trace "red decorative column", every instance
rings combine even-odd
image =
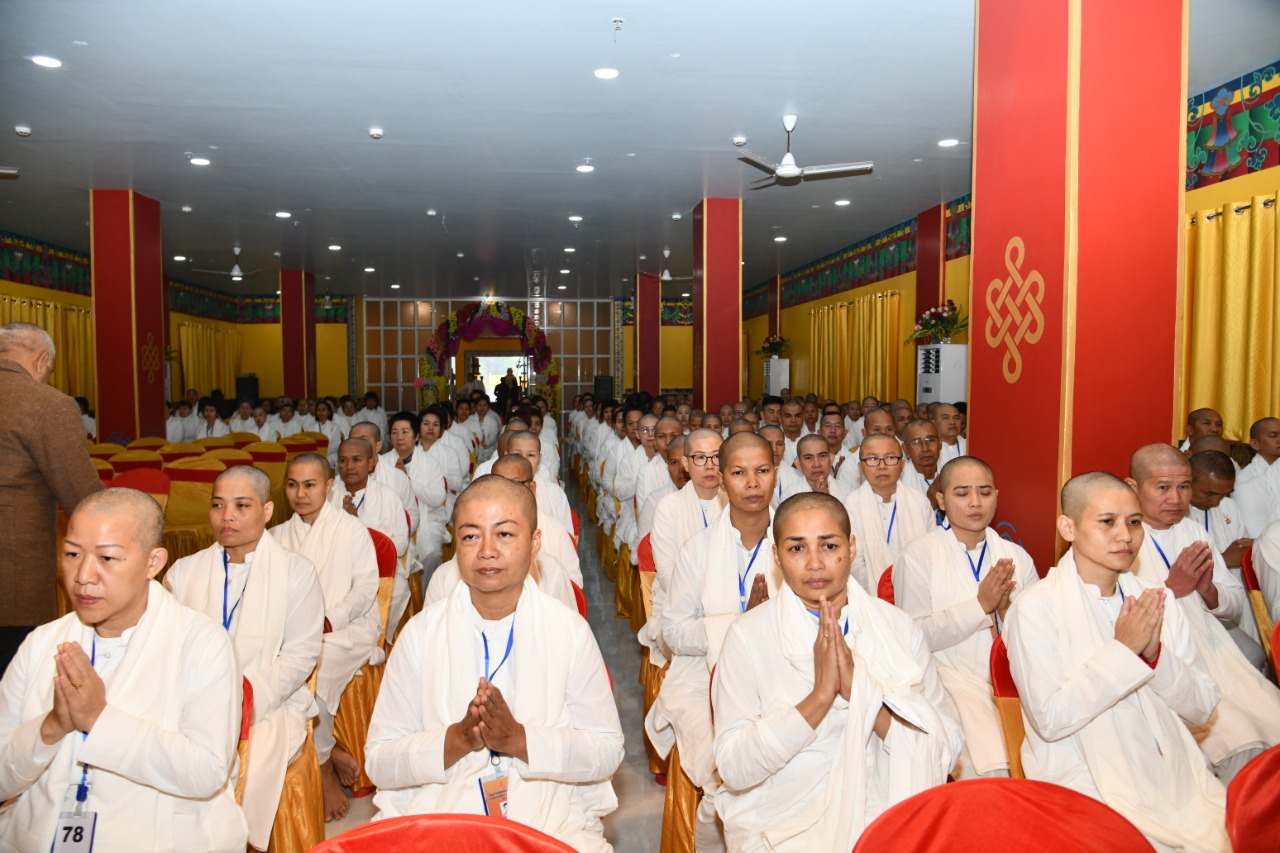
[[[739,199],[703,198],[693,212],[694,401],[700,407],[713,409],[726,402],[734,402],[742,398],[745,380],[745,369],[741,330],[742,316],[741,253],[741,203]]]
[[[168,317],[164,288],[159,202],[128,190],[91,190],[91,270],[98,396],[97,421],[100,435],[106,439],[118,434],[130,438],[164,436],[167,417],[164,367]]]
[[[782,335],[782,325],[781,321],[782,313],[781,282],[781,275],[772,277],[767,283],[768,305],[768,336]]]
[[[657,395],[661,390],[661,282],[658,276],[651,273],[638,272],[634,305],[636,384],[637,391],[645,391]]]
[[[940,305],[945,301],[944,269],[945,259],[945,238],[944,227],[945,205],[939,204],[920,212],[917,216],[917,233],[916,298],[917,314],[928,308]]]
[[[281,270],[280,275],[281,325],[284,392],[293,399],[316,396],[316,355],[315,286],[313,273],[300,270]]]
[[[1000,530],[1026,546],[1043,571],[1056,560],[1054,522],[1060,485],[1075,474],[1100,469],[1123,475],[1134,448],[1173,438],[1179,293],[1182,288],[1182,178],[1185,161],[1186,0],[1135,0],[1121,5],[1103,0],[1046,0],[1033,6],[1019,0],[978,0],[974,136],[970,451],[993,465],[1002,494]],[[1141,155],[1116,166],[1115,86],[1141,79],[1142,95],[1125,101],[1124,127],[1146,129]],[[1124,388],[1122,417],[1104,399],[1114,388]],[[1024,416],[1011,441],[1010,415]]]

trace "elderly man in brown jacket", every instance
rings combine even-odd
[[[6,402],[0,409],[0,607],[0,673],[6,668],[22,641],[33,628],[56,618],[57,538],[57,508],[60,504],[69,514],[84,497],[103,488],[88,455],[79,407],[74,399],[47,385],[55,359],[54,343],[47,333],[36,325],[18,322],[0,326],[0,399]]]

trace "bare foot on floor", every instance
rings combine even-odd
[[[345,792],[334,769],[334,765],[332,759],[319,766],[322,783],[324,812],[324,817],[326,822],[340,819],[346,816],[349,810],[349,803]]]
[[[361,768],[353,756],[340,746],[335,746],[331,754],[330,762],[333,766],[334,770],[339,781],[344,787],[353,788],[358,781]]]

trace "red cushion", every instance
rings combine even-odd
[[[656,566],[653,556],[650,534],[646,534],[642,539],[638,547],[638,569],[642,572],[656,572]]]
[[[570,509],[573,526],[573,534],[576,539],[581,536],[581,524],[579,516],[575,509],[571,507]]]
[[[1014,779],[978,779],[937,786],[901,802],[881,814],[862,834],[854,849],[856,853],[877,853],[883,851],[925,853],[976,853],[994,850],[1033,850],[1039,853],[1128,853],[1152,849],[1140,832],[1121,815],[1099,801],[1069,789],[1049,783]]]
[[[990,673],[992,681],[994,696],[1001,698],[1019,698],[1018,689],[1012,677],[1009,664],[1007,648],[1002,637],[996,636],[990,655]]]
[[[882,574],[879,580],[877,589],[878,597],[888,603],[895,604],[895,597],[892,579],[892,566],[889,566]]]
[[[1260,591],[1260,586],[1253,567],[1253,549],[1252,545],[1245,549],[1242,555],[1242,562],[1241,566],[1243,582],[1247,590],[1252,591]]]
[[[576,583],[571,581],[577,606],[580,614],[584,619],[587,618],[587,603],[583,591]]]
[[[573,848],[541,832],[514,821],[496,817],[444,814],[440,815],[418,815],[384,820],[345,832],[311,849],[310,853],[417,853],[428,850],[448,851],[452,853],[491,853],[496,850],[505,853],[573,853]]]
[[[253,692],[252,683],[246,678],[242,678],[242,713],[239,740],[244,741],[248,739],[253,717]]]
[[[373,542],[377,558],[379,577],[383,578],[394,577],[397,564],[397,553],[395,544],[389,537],[377,530],[368,529]]]
[[[1270,749],[1253,759],[1237,774],[1228,787],[1226,826],[1235,853],[1251,853],[1276,850],[1280,843],[1280,786],[1275,782],[1280,772],[1280,745]]]

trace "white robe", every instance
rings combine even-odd
[[[233,568],[229,584],[224,573],[223,548],[218,544],[178,561],[166,572],[165,583],[181,603],[222,623],[225,591],[230,620],[230,632],[240,669],[253,688],[253,714],[242,804],[248,827],[249,844],[265,850],[276,814],[287,765],[302,745],[308,720],[315,712],[314,700],[306,683],[321,652],[324,611],[323,596],[315,567],[310,561],[278,544],[270,535],[263,535],[241,573],[248,576],[238,582]]]
[[[255,434],[262,442],[277,442],[280,436],[274,422],[268,419],[261,427],[253,426],[245,431]]]
[[[414,556],[416,562],[427,563],[430,556],[438,561],[443,543],[449,540],[446,525],[449,520],[449,494],[446,487],[446,475],[435,456],[416,445],[404,467],[418,503],[421,519],[416,539]],[[396,463],[396,451],[382,455],[380,465],[390,464],[394,468]]]
[[[858,451],[842,447],[840,451],[832,457],[832,477],[849,487],[850,491],[854,490],[861,485],[863,479],[858,464],[860,457]]]
[[[1242,468],[1240,468],[1236,477],[1235,486],[1237,488],[1259,476],[1265,474],[1272,464],[1267,461],[1264,457],[1259,454],[1254,456],[1250,462]]]
[[[815,491],[811,485],[801,472],[793,468],[778,468],[780,484],[783,482],[783,473],[788,472],[786,476],[780,503],[797,494],[807,493]],[[838,480],[829,476],[827,483],[827,493],[838,500],[843,502],[849,498],[853,490]]]
[[[1232,497],[1224,497],[1218,506],[1205,511],[1192,506],[1188,510],[1188,519],[1194,524],[1205,531],[1209,541],[1215,550],[1220,554],[1228,548],[1238,539],[1246,537],[1243,515]]]
[[[1248,535],[1255,538],[1260,535],[1269,525],[1280,519],[1280,462],[1269,466],[1247,481],[1242,482],[1238,480],[1232,497],[1241,510]],[[1258,463],[1256,459],[1249,467]]]
[[[385,433],[388,426],[388,422],[386,410],[382,407],[378,406],[373,409],[369,409],[365,406],[362,406],[349,418],[351,425],[362,422],[368,422],[376,425]]]
[[[275,425],[281,439],[293,436],[305,431],[303,423],[299,419],[297,415],[293,415],[288,422],[281,420]]]
[[[199,422],[193,437],[186,440],[193,441],[197,439],[210,437],[214,438],[223,437],[229,435],[231,431],[225,423],[216,418],[211,425],[202,418]]]
[[[1280,619],[1280,521],[1265,529],[1261,536],[1254,540],[1253,551],[1253,566],[1270,615],[1274,622]]]
[[[1201,659],[1222,692],[1222,698],[1208,722],[1193,731],[1209,761],[1216,766],[1236,753],[1280,744],[1280,692],[1249,663],[1221,621],[1238,622],[1248,604],[1242,585],[1214,554],[1213,579],[1219,599],[1218,609],[1210,611],[1199,593],[1194,591],[1176,601]],[[1132,570],[1135,575],[1150,585],[1163,586],[1169,574],[1168,568],[1155,546],[1150,527],[1144,523],[1146,535]],[[1172,540],[1174,547],[1161,546],[1172,563],[1183,549],[1196,541],[1204,541],[1203,531],[1184,519],[1165,533],[1165,542]]]
[[[166,441],[171,444],[181,443],[188,440],[188,423],[187,419],[182,418],[177,415],[172,415],[166,422]]]
[[[718,659],[727,632],[744,611],[743,596],[749,597],[755,576],[765,576],[770,597],[775,596],[782,581],[781,571],[773,559],[771,525],[757,548],[745,554],[739,531],[732,525],[731,508],[726,508],[710,526],[695,534],[681,547],[661,620],[662,636],[673,654],[671,667],[644,723],[652,744],[664,757],[677,742],[683,767],[690,780],[711,797],[715,788],[708,678]]]
[[[536,559],[536,581],[540,591],[568,607],[577,613],[577,604],[567,571],[557,559],[550,555],[540,552]],[[424,593],[423,609],[435,602],[447,598],[462,579],[456,557],[441,564],[432,576]],[[530,575],[535,577],[535,572],[531,571]]]
[[[537,485],[537,501],[540,513],[557,521],[568,531],[573,531],[573,522],[569,504],[563,488],[553,477],[544,474],[540,470],[534,474]]]
[[[736,621],[729,631],[714,679],[715,757],[724,786],[715,803],[724,823],[728,849],[734,853],[752,851],[842,851],[851,849],[864,828],[888,806],[945,781],[961,746],[961,729],[949,707],[924,638],[905,614],[868,596],[851,577],[848,587],[849,603],[838,615],[838,621],[849,626],[846,640],[854,656],[854,680],[848,701],[838,696],[817,729],[812,728],[795,707],[814,687],[813,648],[819,624],[789,587],[783,585],[777,596]],[[923,731],[915,732],[893,721],[883,742],[872,730],[882,704]]]
[[[657,507],[661,500],[668,495],[673,494],[677,491],[674,483],[668,475],[667,481],[651,490],[640,512],[638,519],[638,534],[641,541],[652,532]]]
[[[915,489],[925,495],[928,501],[928,490],[941,468],[941,461],[932,478],[927,478],[917,470],[909,459],[905,458],[902,463],[903,471],[899,482]],[[931,506],[933,501],[929,501]]]
[[[884,503],[873,491],[869,483],[865,482],[843,502],[849,514],[857,550],[852,569],[853,575],[870,595],[876,596],[881,575],[894,564],[902,550],[917,538],[936,529],[934,516],[924,495],[908,486],[898,483],[893,500],[897,510],[891,511],[888,523],[883,518],[879,507]]]
[[[1230,851],[1224,830],[1225,790],[1209,769],[1184,721],[1200,725],[1210,716],[1219,697],[1218,688],[1204,670],[1183,611],[1167,592],[1159,659],[1155,669],[1114,638],[1115,610],[1109,609],[1096,587],[1081,581],[1070,550],[1044,580],[1022,594],[1009,611],[1006,634],[1011,671],[1019,691],[1027,731],[1021,754],[1027,778],[1062,785],[1104,802],[1134,824],[1147,838],[1169,847],[1198,851]],[[1138,596],[1150,585],[1125,573],[1119,577],[1119,586],[1128,596]]]
[[[370,479],[386,487],[398,497],[409,518],[409,536],[415,535],[421,525],[422,513],[413,486],[408,476],[396,467],[398,457],[394,450],[380,456]]]
[[[581,588],[583,584],[583,578],[578,550],[570,529],[566,529],[555,517],[548,515],[541,510],[541,503],[540,495],[543,487],[539,484],[538,489],[539,499],[538,526],[541,533],[541,548],[540,553],[551,557],[561,566],[567,578]],[[573,604],[576,610],[576,599]]]
[[[357,507],[357,517],[369,528],[375,529],[389,537],[395,545],[398,558],[403,558],[407,551],[409,540],[409,525],[403,503],[395,493],[371,478],[365,487],[352,495],[352,501]],[[341,480],[336,480],[327,500],[336,509],[344,513],[343,499],[348,493]]]
[[[1031,557],[1021,547],[998,536],[990,527],[985,532],[985,553],[972,558],[952,530],[936,529],[906,546],[893,568],[895,604],[913,618],[933,653],[941,680],[964,728],[966,749],[974,766],[968,770],[981,775],[1008,768],[1008,760],[990,678],[990,658],[997,627],[992,616],[984,612],[977,599],[979,580],[974,579],[971,561],[981,561],[979,577],[985,577],[999,560],[1009,558],[1014,562],[1015,599],[1039,579]]]
[[[967,441],[964,436],[956,436],[956,445],[949,444],[945,441],[940,441],[938,464],[940,467],[953,459],[967,455]]]
[[[509,764],[508,818],[542,831],[585,853],[605,853],[611,849],[604,839],[601,818],[617,807],[610,779],[623,758],[623,737],[606,670],[589,625],[575,613],[541,593],[528,577],[511,623],[514,638],[511,655],[494,680],[526,734],[528,762],[512,759]],[[447,728],[461,719],[484,671],[480,637],[482,623],[470,599],[470,588],[460,583],[448,597],[411,619],[390,657],[370,726],[366,752],[366,769],[378,788],[374,801],[381,818],[424,813],[483,813],[477,781],[490,765],[486,750],[470,753],[446,770],[442,759]]]
[[[106,706],[86,738],[74,731],[52,745],[44,745],[39,730],[53,703],[56,647],[63,642],[79,643],[89,656],[94,650],[95,633],[73,613],[37,628],[26,638],[0,684],[0,800],[17,799],[0,813],[0,849],[7,851],[49,851],[66,794],[80,779],[79,761],[90,765],[87,809],[98,812],[95,853],[137,853],[143,851],[190,853],[243,853],[246,841],[245,821],[234,797],[236,752],[241,708],[241,678],[230,641],[217,624],[182,606],[156,583],[149,584],[147,610],[137,625],[124,633],[125,647],[119,662],[104,661],[100,645],[93,655],[106,686]]]
[[[324,435],[329,439],[325,454],[332,468],[336,471],[338,449],[343,439],[340,428],[333,419],[322,423],[317,421],[314,431]]]
[[[381,628],[377,599],[379,575],[375,550],[367,528],[356,518],[325,503],[313,524],[308,524],[297,514],[269,531],[282,546],[305,557],[316,566],[325,606],[325,616],[333,630],[324,634],[318,667],[316,693],[331,714],[337,712],[343,691],[359,669],[366,663],[382,663],[383,653],[376,645]]]

